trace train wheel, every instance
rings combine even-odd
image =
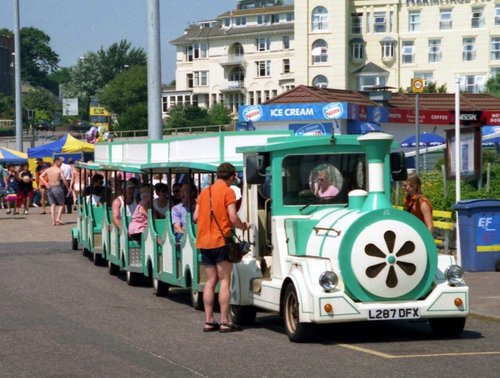
[[[230,314],[233,324],[244,325],[251,325],[255,322],[257,311],[254,306],[247,306],[231,305],[230,310]]]
[[[203,311],[204,307],[203,300],[203,293],[198,291],[194,290],[192,288],[190,289],[192,305],[195,310]]]
[[[78,239],[74,237],[73,236],[73,232],[72,235],[72,250],[78,250]]]
[[[120,270],[119,266],[115,264],[110,261],[108,261],[108,273],[111,275],[118,275]]]
[[[169,286],[171,286],[164,282],[159,280],[160,279],[153,278],[153,286],[155,295],[163,297],[163,296],[167,296],[169,292]]]
[[[128,285],[131,286],[136,286],[139,284],[141,276],[139,273],[131,272],[128,269],[126,272],[126,280]]]
[[[84,247],[82,251],[82,255],[85,257],[89,257],[90,255],[90,251],[86,248]]]
[[[429,319],[429,323],[432,330],[435,335],[439,337],[448,338],[459,337],[463,330],[465,325],[466,319],[465,317],[460,317],[458,318],[433,318]]]
[[[104,265],[104,258],[103,260],[102,255],[94,252],[93,257],[93,261],[94,265],[99,266],[100,266]]]
[[[308,341],[311,337],[312,325],[308,323],[301,323],[299,320],[299,306],[300,306],[297,294],[294,285],[290,283],[286,288],[284,298],[284,320],[285,330],[291,342],[301,342]]]

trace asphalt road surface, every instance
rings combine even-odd
[[[312,343],[296,344],[289,342],[279,317],[269,313],[259,313],[255,326],[231,334],[203,333],[203,314],[191,309],[186,291],[176,289],[169,298],[157,298],[148,286],[128,287],[122,276],[109,276],[105,267],[97,267],[80,253],[71,250],[70,230],[74,223],[74,215],[65,215],[66,226],[50,226],[49,215],[38,215],[38,209],[32,209],[30,215],[7,215],[0,209],[0,377],[180,377],[195,376],[218,377],[366,377],[453,377],[497,377],[500,370],[500,322],[469,318],[462,338],[450,340],[436,339],[425,322],[376,322],[340,324],[319,328],[317,337]]]

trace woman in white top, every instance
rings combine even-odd
[[[168,186],[162,182],[155,184],[154,189],[155,187],[155,192],[158,197],[153,200],[153,210],[155,218],[165,218],[168,208]]]

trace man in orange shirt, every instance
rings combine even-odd
[[[218,331],[225,332],[240,330],[229,321],[230,292],[230,280],[232,269],[232,263],[228,261],[227,251],[225,245],[225,237],[230,238],[233,226],[244,231],[249,229],[250,225],[246,222],[241,221],[236,210],[236,196],[230,186],[236,178],[236,172],[234,166],[229,163],[222,163],[217,170],[217,179],[214,184],[204,189],[198,197],[198,202],[193,217],[194,221],[198,223],[196,246],[202,254],[202,263],[205,267],[207,279],[203,294],[205,313],[205,321],[204,332]],[[215,321],[213,311],[216,282],[220,282],[219,293],[219,299],[221,318],[220,324]]]

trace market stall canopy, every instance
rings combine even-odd
[[[421,133],[419,136],[419,146],[426,147],[443,145],[446,143],[446,139],[439,135],[431,133]],[[404,140],[401,144],[401,147],[416,147],[416,136],[414,135]]]
[[[93,153],[94,149],[94,145],[86,142],[80,141],[69,134],[67,134],[59,139],[53,142],[40,146],[32,148],[29,148],[27,152],[28,158],[37,158],[52,157],[56,153],[76,153],[80,152],[87,153]]]
[[[27,154],[22,152],[16,151],[8,148],[2,147],[0,147],[0,163],[5,164],[23,164],[27,162]]]

